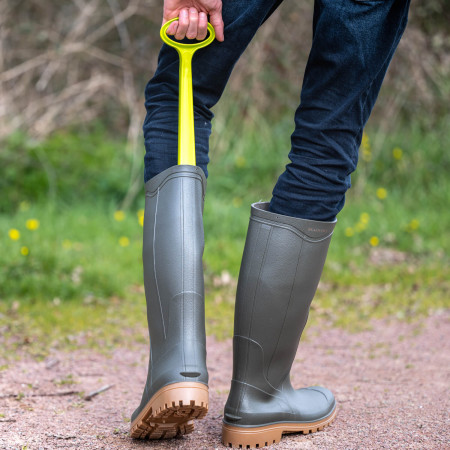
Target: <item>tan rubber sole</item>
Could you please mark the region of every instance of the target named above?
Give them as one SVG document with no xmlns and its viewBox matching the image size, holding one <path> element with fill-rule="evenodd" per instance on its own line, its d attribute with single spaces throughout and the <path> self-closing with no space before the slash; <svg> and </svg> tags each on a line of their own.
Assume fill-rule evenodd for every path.
<svg viewBox="0 0 450 450">
<path fill-rule="evenodd" d="M 331 415 L 319 421 L 310 423 L 282 423 L 259 427 L 247 428 L 232 426 L 223 423 L 222 432 L 222 443 L 228 447 L 234 447 L 246 449 L 253 448 L 260 448 L 280 442 L 283 434 L 294 433 L 300 433 L 307 434 L 322 430 L 326 426 L 330 424 L 335 419 L 337 412 L 336 407 Z"/>
<path fill-rule="evenodd" d="M 130 434 L 132 438 L 141 439 L 160 439 L 171 438 L 190 433 L 194 430 L 194 419 L 200 419 L 204 417 L 208 410 L 209 395 L 207 386 L 201 383 L 195 382 L 181 382 L 169 385 L 162 388 L 156 392 L 131 425 Z"/>
</svg>

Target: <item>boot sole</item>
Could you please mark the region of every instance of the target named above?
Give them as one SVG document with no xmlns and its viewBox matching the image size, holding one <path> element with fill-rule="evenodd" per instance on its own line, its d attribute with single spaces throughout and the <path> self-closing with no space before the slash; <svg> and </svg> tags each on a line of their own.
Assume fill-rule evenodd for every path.
<svg viewBox="0 0 450 450">
<path fill-rule="evenodd" d="M 246 428 L 228 425 L 224 423 L 222 429 L 222 443 L 227 447 L 234 447 L 246 449 L 253 448 L 260 448 L 280 442 L 283 434 L 296 433 L 300 432 L 304 434 L 307 434 L 323 430 L 323 428 L 331 423 L 335 418 L 338 410 L 335 408 L 331 415 L 317 422 L 305 423 L 281 423 L 258 427 Z"/>
<path fill-rule="evenodd" d="M 164 439 L 179 436 L 190 433 L 194 430 L 194 419 L 201 419 L 206 415 L 208 408 L 209 395 L 207 386 L 201 383 L 193 382 L 181 382 L 168 385 L 157 391 L 132 423 L 130 431 L 131 437 L 137 439 Z"/>
</svg>

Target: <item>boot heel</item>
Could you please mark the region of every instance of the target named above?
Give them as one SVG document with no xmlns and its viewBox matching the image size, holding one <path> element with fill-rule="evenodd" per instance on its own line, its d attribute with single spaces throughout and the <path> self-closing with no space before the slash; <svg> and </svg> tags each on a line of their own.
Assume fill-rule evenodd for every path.
<svg viewBox="0 0 450 450">
<path fill-rule="evenodd" d="M 207 386 L 201 383 L 195 382 L 181 382 L 168 385 L 157 391 L 140 413 L 132 423 L 130 432 L 131 438 L 144 439 L 159 439 L 170 438 L 190 433 L 194 430 L 194 426 L 193 419 L 202 419 L 206 414 L 208 410 L 209 395 Z"/>
<path fill-rule="evenodd" d="M 254 448 L 260 448 L 280 442 L 282 435 L 282 428 L 275 426 L 248 428 L 239 427 L 223 424 L 222 431 L 222 443 L 227 447 L 233 447 L 245 449 Z"/>
</svg>

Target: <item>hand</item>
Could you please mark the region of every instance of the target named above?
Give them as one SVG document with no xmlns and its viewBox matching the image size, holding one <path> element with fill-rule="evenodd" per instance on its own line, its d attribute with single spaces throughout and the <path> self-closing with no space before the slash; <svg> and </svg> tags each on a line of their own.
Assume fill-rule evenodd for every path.
<svg viewBox="0 0 450 450">
<path fill-rule="evenodd" d="M 215 30 L 216 38 L 220 42 L 224 41 L 224 26 L 222 18 L 222 0 L 164 0 L 163 24 L 173 18 L 177 17 L 180 19 L 172 23 L 167 30 L 167 35 L 174 35 L 177 40 L 185 39 L 183 38 L 202 40 L 206 38 L 207 32 L 208 14 L 210 17 L 210 22 L 213 26 Z"/>
</svg>

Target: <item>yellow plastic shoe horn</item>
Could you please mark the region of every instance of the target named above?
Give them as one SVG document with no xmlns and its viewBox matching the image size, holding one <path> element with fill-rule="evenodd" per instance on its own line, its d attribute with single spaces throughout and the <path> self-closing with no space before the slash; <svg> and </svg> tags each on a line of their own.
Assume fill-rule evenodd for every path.
<svg viewBox="0 0 450 450">
<path fill-rule="evenodd" d="M 209 22 L 207 27 L 210 35 L 204 40 L 193 44 L 182 43 L 174 40 L 169 37 L 166 32 L 171 23 L 179 19 L 175 18 L 165 23 L 160 30 L 161 39 L 168 45 L 176 49 L 179 55 L 180 60 L 179 73 L 179 100 L 178 131 L 178 165 L 196 165 L 195 142 L 193 99 L 192 76 L 192 66 L 191 64 L 193 55 L 197 50 L 210 44 L 215 38 L 215 32 L 213 27 Z"/>
</svg>

